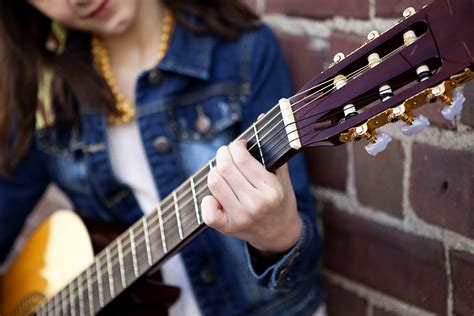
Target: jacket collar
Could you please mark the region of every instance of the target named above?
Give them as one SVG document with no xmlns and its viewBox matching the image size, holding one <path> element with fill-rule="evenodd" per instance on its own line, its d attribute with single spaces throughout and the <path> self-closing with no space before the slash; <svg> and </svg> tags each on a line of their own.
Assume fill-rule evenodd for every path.
<svg viewBox="0 0 474 316">
<path fill-rule="evenodd" d="M 193 77 L 204 80 L 209 79 L 209 74 L 213 49 L 215 45 L 215 37 L 199 35 L 189 31 L 180 25 L 176 23 L 170 42 L 167 54 L 158 65 L 159 69 Z"/>
</svg>

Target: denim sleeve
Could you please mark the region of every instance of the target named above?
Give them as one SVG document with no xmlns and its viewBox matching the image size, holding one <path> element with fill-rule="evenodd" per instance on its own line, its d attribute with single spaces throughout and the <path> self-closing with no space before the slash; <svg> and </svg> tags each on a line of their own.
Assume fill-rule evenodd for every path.
<svg viewBox="0 0 474 316">
<path fill-rule="evenodd" d="M 50 179 L 43 162 L 43 158 L 33 144 L 26 156 L 12 173 L 8 177 L 0 176 L 0 263 L 4 262 L 9 251 L 26 218 L 32 210 L 39 199 L 41 197 L 50 181 Z"/>
<path fill-rule="evenodd" d="M 286 290 L 298 285 L 299 280 L 302 280 L 315 269 L 319 260 L 321 251 L 321 240 L 316 225 L 316 214 L 309 188 L 309 183 L 303 155 L 299 153 L 289 161 L 290 174 L 297 199 L 297 208 L 303 224 L 301 237 L 294 247 L 272 262 L 266 262 L 253 251 L 250 246 L 246 244 L 246 253 L 248 266 L 251 274 L 259 284 L 278 290 Z M 242 129 L 251 125 L 256 119 L 259 114 L 267 111 L 277 103 L 280 98 L 292 96 L 293 91 L 286 65 L 276 38 L 270 30 L 265 26 L 253 34 L 254 37 L 251 42 L 250 70 L 251 74 L 249 78 L 251 90 L 250 97 L 243 106 L 243 120 Z"/>
</svg>

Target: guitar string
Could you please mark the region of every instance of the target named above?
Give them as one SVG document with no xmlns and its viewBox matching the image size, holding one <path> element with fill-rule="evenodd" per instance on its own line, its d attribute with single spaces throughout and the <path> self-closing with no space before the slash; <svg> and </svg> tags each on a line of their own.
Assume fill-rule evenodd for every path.
<svg viewBox="0 0 474 316">
<path fill-rule="evenodd" d="M 116 248 L 114 244 L 114 241 L 116 245 L 116 240 L 120 239 L 124 239 L 124 233 L 125 235 L 129 230 L 133 230 L 139 225 L 135 225 L 138 223 L 142 221 L 143 220 L 139 220 L 133 225 L 125 232 L 117 238 L 109 245 L 105 248 L 112 248 L 113 251 Z M 173 206 L 171 202 L 171 199 L 165 199 L 160 203 L 165 206 L 165 212 L 162 213 L 162 215 L 168 214 L 167 210 L 171 210 Z M 103 251 L 96 256 L 96 260 L 95 261 L 99 262 L 99 263 L 102 268 L 106 265 L 107 265 L 107 262 L 101 262 L 104 257 L 103 253 L 106 249 L 103 250 Z M 92 269 L 93 276 L 89 282 L 93 282 L 97 281 L 98 277 L 103 277 L 101 276 L 97 276 L 97 274 Z M 214 162 L 216 158 L 214 158 L 207 164 L 197 172 L 194 174 L 198 174 L 203 171 L 202 170 L 202 169 L 207 168 L 208 164 Z M 56 305 L 55 303 L 53 307 L 49 306 L 51 301 L 52 303 L 53 301 L 54 300 L 49 300 L 47 306 L 47 310 L 50 312 L 51 308 L 56 309 Z M 153 229 L 149 223 L 149 234 L 150 234 L 157 230 L 159 227 L 155 225 L 155 229 Z M 204 179 L 206 179 L 207 175 L 204 177 L 196 181 L 197 185 L 195 186 L 199 186 Z M 162 221 L 166 222 L 165 223 L 170 221 L 174 219 L 172 214 L 171 216 Z M 157 216 L 153 217 L 155 218 L 148 219 L 148 222 L 153 221 L 156 223 Z M 117 263 L 118 263 L 117 260 L 113 260 L 112 267 L 116 267 Z M 251 131 L 252 130 L 248 129 L 240 136 L 238 137 L 241 137 Z M 85 272 L 90 268 L 95 269 L 93 268 L 97 265 L 95 264 L 94 264 L 87 268 Z M 136 242 L 137 245 L 142 243 L 143 239 L 141 239 Z M 130 252 L 127 248 L 128 252 L 123 254 L 123 257 L 127 256 Z M 118 251 L 118 250 L 113 252 L 116 252 L 111 254 L 112 256 L 116 256 Z M 62 293 L 61 293 L 64 289 L 57 293 L 57 295 L 62 295 Z M 272 112 L 276 109 L 274 108 L 267 113 L 270 113 Z M 188 205 L 189 200 L 185 202 L 187 203 L 183 203 L 184 205 Z M 195 195 L 198 195 L 202 193 L 201 190 Z M 70 282 L 76 283 L 75 279 Z M 67 292 L 65 296 L 66 298 L 68 293 Z M 74 300 L 77 298 L 76 294 Z M 207 185 L 206 187 L 203 189 L 207 189 Z M 178 188 L 175 190 L 179 190 L 179 186 Z M 189 193 L 189 189 L 188 191 L 185 193 Z M 174 224 L 172 227 L 175 228 Z M 142 233 L 140 230 L 139 234 Z M 253 147 L 249 149 L 250 151 Z M 124 240 L 128 240 L 128 238 L 127 238 Z M 125 244 L 123 242 L 122 246 Z M 168 202 L 167 204 L 166 206 L 166 202 Z M 87 280 L 84 281 L 87 282 Z"/>
<path fill-rule="evenodd" d="M 183 220 L 183 223 L 182 223 L 183 225 L 186 226 L 185 220 L 186 220 L 186 217 L 189 217 L 189 218 L 194 218 L 194 215 L 191 215 L 191 216 L 186 216 L 186 214 L 185 215 L 186 217 L 183 218 L 182 220 Z M 137 245 L 142 242 L 141 241 L 143 241 L 143 239 L 140 239 L 138 240 Z M 184 204 L 184 205 L 188 205 L 188 203 L 190 200 L 186 201 Z M 254 147 L 255 147 L 256 144 L 253 145 L 252 147 L 249 149 L 249 151 Z M 123 255 L 125 256 L 129 254 L 129 252 Z M 167 218 L 166 221 L 167 221 L 172 218 Z M 154 231 L 150 230 L 150 232 L 149 233 L 152 233 Z M 198 193 L 196 195 L 198 195 L 201 194 L 201 192 Z M 139 232 L 139 234 L 143 232 Z M 175 228 L 174 226 L 171 227 Z M 114 263 L 115 266 L 116 262 Z M 140 237 L 140 235 L 137 236 Z M 74 301 L 75 301 L 75 298 L 74 298 Z M 270 133 L 268 132 L 267 134 Z M 320 95 L 319 97 L 321 97 Z M 139 222 L 141 222 L 140 220 Z M 174 231 L 176 231 L 176 229 Z M 96 281 L 95 279 L 94 281 Z M 310 90 L 310 89 L 307 89 Z M 318 92 L 315 92 L 318 93 Z M 137 259 L 138 260 L 139 258 Z M 99 261 L 100 262 L 100 260 Z"/>
<path fill-rule="evenodd" d="M 189 219 L 195 219 L 194 215 L 189 212 L 190 213 L 185 213 L 185 217 L 182 220 L 183 228 L 186 228 L 189 221 Z M 143 251 L 140 256 L 137 259 L 138 263 L 139 262 L 143 261 L 145 254 Z M 196 195 L 198 196 L 205 192 L 208 188 L 204 186 L 204 190 L 199 190 L 197 194 Z M 177 227 L 173 225 L 172 227 L 173 229 L 167 232 L 171 232 L 171 234 L 175 233 L 176 233 L 177 229 L 176 230 Z M 192 210 L 192 205 L 191 205 L 187 203 L 183 204 L 186 205 L 185 209 L 191 208 Z M 131 266 L 130 264 L 126 269 L 127 272 L 132 272 L 134 271 L 130 268 Z M 74 295 L 71 302 L 75 302 L 78 297 L 78 295 Z M 150 235 L 156 231 L 157 230 L 153 228 L 149 231 Z M 144 239 L 139 239 L 136 244 L 140 243 Z M 105 275 L 105 273 L 99 276 L 102 280 L 103 275 Z M 174 234 L 173 238 L 177 236 L 177 234 Z M 72 304 L 68 304 L 68 305 L 72 308 Z M 143 265 L 138 264 L 138 268 L 139 267 Z M 110 294 L 111 298 L 114 296 Z M 140 238 L 140 235 L 136 236 Z M 113 290 L 116 291 L 115 287 Z M 109 287 L 109 291 L 110 293 L 110 289 Z"/>
<path fill-rule="evenodd" d="M 298 93 L 288 99 L 293 99 L 297 96 L 314 89 L 316 87 L 320 86 L 325 83 L 333 81 L 333 79 L 331 79 L 312 87 L 311 87 Z M 292 107 L 311 97 L 325 89 L 331 85 L 328 85 L 323 88 L 307 96 L 291 105 Z M 139 220 L 133 224 L 128 230 L 127 228 L 126 234 L 130 230 L 134 230 L 137 226 L 142 225 L 142 220 Z M 370 66 L 365 66 L 360 69 L 353 72 L 351 77 L 355 77 Z M 261 121 L 266 118 L 266 116 L 273 112 L 276 109 L 278 109 L 278 104 L 264 115 L 261 119 L 256 122 L 257 123 Z M 403 45 L 396 50 L 389 54 L 383 57 L 382 60 L 390 57 L 404 47 Z M 267 125 L 277 117 L 278 117 L 280 113 L 277 113 L 271 120 L 267 122 L 264 126 L 260 127 L 260 131 L 264 129 Z M 162 215 L 169 214 L 170 210 L 172 209 L 174 205 L 170 205 L 172 201 L 167 205 L 171 207 L 166 208 Z M 319 99 L 323 96 L 333 91 L 335 89 L 333 88 L 324 93 L 323 95 L 317 97 L 315 100 Z M 165 219 L 164 222 L 169 222 L 167 221 L 173 220 L 174 215 L 172 213 L 171 216 Z M 249 127 L 238 139 L 242 136 L 252 131 Z M 309 103 L 304 105 L 300 108 L 293 112 L 293 114 L 297 112 L 308 105 Z M 136 245 L 140 244 L 144 239 L 143 238 L 136 240 Z M 273 130 L 271 130 L 261 137 L 261 141 L 262 140 Z M 96 256 L 96 260 L 100 262 L 103 257 L 99 259 L 100 253 Z M 193 200 L 189 199 L 182 204 L 188 205 L 188 203 Z M 259 144 L 255 143 L 254 145 L 249 148 L 249 151 Z M 131 252 L 129 251 L 122 256 L 127 256 Z M 188 189 L 186 193 L 182 193 L 182 195 L 188 194 L 190 190 Z M 118 263 L 115 261 L 112 265 L 113 267 Z M 165 205 L 165 199 L 160 203 Z M 145 232 L 142 230 L 137 233 L 140 234 Z M 125 236 L 120 236 L 116 239 L 123 238 Z M 147 220 L 150 220 L 157 219 L 157 217 L 153 218 Z M 204 179 L 200 179 L 196 182 L 200 182 Z M 276 127 L 277 125 L 273 125 L 272 129 Z M 215 159 L 215 158 L 210 161 L 211 164 Z M 136 236 L 141 236 L 133 233 L 135 237 Z M 123 245 L 127 246 L 131 244 L 130 243 Z M 252 140 L 253 138 L 252 136 L 248 141 Z M 198 195 L 202 193 L 200 192 L 195 194 Z M 151 233 L 153 228 L 148 232 Z M 155 230 L 160 227 L 155 226 L 156 228 Z M 201 170 L 195 173 L 198 174 Z M 108 248 L 113 244 L 111 243 Z M 351 78 L 348 78 L 348 82 Z M 321 116 L 321 113 L 317 114 Z M 192 214 L 191 217 L 195 217 Z M 124 239 L 128 241 L 128 238 Z M 277 123 L 277 124 L 281 122 L 282 120 Z M 176 190 L 180 189 L 178 187 Z M 116 255 L 117 253 L 113 254 Z M 101 266 L 104 267 L 104 265 Z"/>
<path fill-rule="evenodd" d="M 183 218 L 183 226 L 186 226 L 186 219 L 187 217 L 191 218 L 195 218 L 194 217 L 192 214 L 191 216 L 187 216 Z M 255 145 L 254 143 L 254 146 L 253 146 L 249 149 L 250 151 Z M 187 202 L 185 202 L 185 205 L 187 205 Z M 197 195 L 198 195 L 202 193 L 198 193 Z M 174 225 L 173 228 L 175 228 Z M 177 229 L 173 230 L 176 231 L 176 230 Z M 74 300 L 75 302 L 75 297 Z"/>
</svg>

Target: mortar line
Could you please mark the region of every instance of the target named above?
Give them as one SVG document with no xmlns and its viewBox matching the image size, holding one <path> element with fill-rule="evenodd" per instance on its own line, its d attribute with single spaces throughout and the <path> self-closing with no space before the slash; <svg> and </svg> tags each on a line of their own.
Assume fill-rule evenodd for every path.
<svg viewBox="0 0 474 316">
<path fill-rule="evenodd" d="M 445 253 L 445 260 L 447 279 L 448 284 L 447 309 L 447 315 L 449 316 L 453 316 L 453 284 L 450 257 L 448 244 L 447 246 L 445 242 L 443 242 L 444 249 Z"/>
</svg>

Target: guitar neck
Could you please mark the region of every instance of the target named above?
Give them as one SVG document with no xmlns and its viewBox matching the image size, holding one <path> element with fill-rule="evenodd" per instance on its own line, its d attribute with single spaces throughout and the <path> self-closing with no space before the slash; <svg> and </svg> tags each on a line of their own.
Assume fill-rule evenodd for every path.
<svg viewBox="0 0 474 316">
<path fill-rule="evenodd" d="M 94 263 L 53 297 L 38 307 L 37 314 L 48 314 L 59 310 L 74 315 L 95 314 L 101 310 L 145 273 L 158 265 L 195 237 L 206 228 L 201 216 L 200 203 L 205 196 L 210 194 L 207 184 L 207 175 L 215 165 L 215 159 L 214 158 L 167 196 L 159 203 L 154 211 L 144 216 L 123 233 L 95 257 Z M 275 107 L 236 139 L 247 139 L 248 149 L 252 156 L 262 163 L 267 170 L 273 171 L 297 152 L 289 144 L 288 136 L 279 106 Z"/>
</svg>

